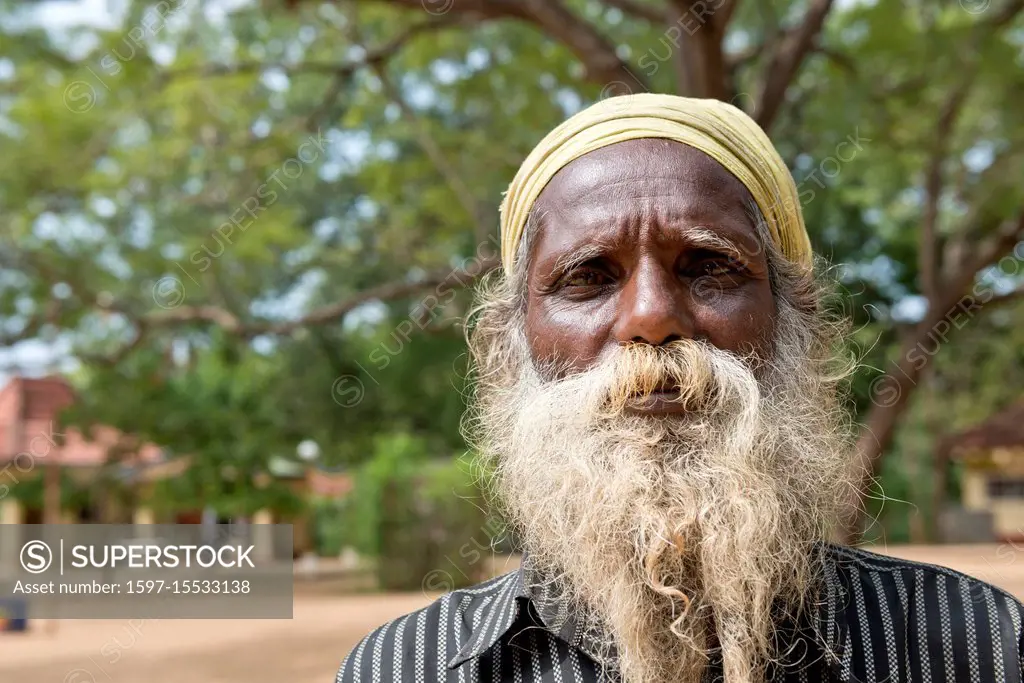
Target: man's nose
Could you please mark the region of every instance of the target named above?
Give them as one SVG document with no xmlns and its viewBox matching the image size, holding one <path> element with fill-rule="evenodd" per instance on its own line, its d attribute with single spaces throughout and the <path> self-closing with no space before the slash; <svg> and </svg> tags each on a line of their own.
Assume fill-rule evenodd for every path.
<svg viewBox="0 0 1024 683">
<path fill-rule="evenodd" d="M 689 310 L 683 284 L 672 270 L 658 265 L 646 265 L 635 272 L 622 290 L 618 302 L 619 309 L 615 329 L 616 340 L 621 344 L 633 342 L 659 346 L 681 339 L 692 339 L 695 335 L 693 320 Z"/>
</svg>

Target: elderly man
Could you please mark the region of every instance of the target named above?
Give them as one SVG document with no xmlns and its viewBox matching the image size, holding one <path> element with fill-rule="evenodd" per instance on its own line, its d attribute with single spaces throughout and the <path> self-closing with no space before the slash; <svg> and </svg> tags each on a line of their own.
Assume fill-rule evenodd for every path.
<svg viewBox="0 0 1024 683">
<path fill-rule="evenodd" d="M 895 681 L 1021 682 L 1023 605 L 1004 591 L 945 568 L 902 561 L 828 543 L 828 533 L 858 479 L 838 387 L 852 367 L 840 351 L 844 327 L 826 315 L 793 179 L 764 133 L 742 111 L 721 102 L 638 94 L 601 101 L 553 130 L 528 157 L 512 183 L 502 207 L 502 274 L 484 287 L 469 339 L 478 385 L 469 426 L 504 512 L 524 540 L 522 568 L 471 589 L 458 590 L 369 634 L 344 660 L 337 681 L 624 681 L 628 682 Z"/>
</svg>

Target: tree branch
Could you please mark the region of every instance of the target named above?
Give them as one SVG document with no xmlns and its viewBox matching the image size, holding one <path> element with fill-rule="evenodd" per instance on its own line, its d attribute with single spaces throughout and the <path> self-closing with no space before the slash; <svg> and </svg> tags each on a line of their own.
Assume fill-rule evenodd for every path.
<svg viewBox="0 0 1024 683">
<path fill-rule="evenodd" d="M 595 83 L 604 84 L 608 93 L 625 94 L 650 90 L 649 85 L 644 78 L 633 73 L 625 62 L 617 56 L 615 46 L 592 26 L 565 7 L 561 0 L 446 0 L 442 3 L 438 0 L 437 12 L 444 11 L 442 16 L 465 17 L 467 21 L 479 21 L 483 19 L 516 19 L 530 23 L 541 29 L 547 36 L 563 44 L 578 58 L 585 68 L 587 79 Z M 433 0 L 351 0 L 355 4 L 372 3 L 431 11 Z"/>
<path fill-rule="evenodd" d="M 723 0 L 723 2 L 715 14 L 715 21 L 718 25 L 723 35 L 735 11 L 739 5 L 739 0 Z"/>
<path fill-rule="evenodd" d="M 761 53 L 775 54 L 779 45 L 788 35 L 787 31 L 783 31 L 780 26 L 777 14 L 772 4 L 771 0 L 758 0 L 758 8 L 764 29 L 764 38 Z"/>
<path fill-rule="evenodd" d="M 938 283 L 937 278 L 939 265 L 938 258 L 937 225 L 939 210 L 939 203 L 943 188 L 943 179 L 942 168 L 948 148 L 950 135 L 954 127 L 957 116 L 966 97 L 970 80 L 965 78 L 947 99 L 941 111 L 938 122 L 925 176 L 925 205 L 922 219 L 918 258 L 919 264 L 921 293 L 930 304 L 936 299 Z"/>
<path fill-rule="evenodd" d="M 548 35 L 564 44 L 583 63 L 589 80 L 605 84 L 609 94 L 627 94 L 651 90 L 645 79 L 631 71 L 625 62 L 618 57 L 615 46 L 587 22 L 577 16 L 564 6 L 562 0 L 521 0 L 521 4 L 528 13 L 530 19 Z"/>
<path fill-rule="evenodd" d="M 130 340 L 106 356 L 77 352 L 84 361 L 111 366 L 121 362 L 155 330 L 201 323 L 217 326 L 231 334 L 250 339 L 260 335 L 287 335 L 299 329 L 337 323 L 347 314 L 360 306 L 373 301 L 384 301 L 400 299 L 433 289 L 438 293 L 434 305 L 446 292 L 470 286 L 500 264 L 497 255 L 474 260 L 464 267 L 437 273 L 415 281 L 399 280 L 369 288 L 335 303 L 318 308 L 297 319 L 277 322 L 269 321 L 243 322 L 228 311 L 214 306 L 180 306 L 176 308 L 149 312 L 141 316 L 130 316 L 128 305 L 117 303 L 96 304 L 98 308 L 124 314 L 134 325 L 135 333 Z M 420 304 L 430 309 L 425 298 Z"/>
<path fill-rule="evenodd" d="M 319 105 L 313 109 L 305 119 L 305 130 L 312 132 L 320 128 L 322 119 L 328 116 L 347 84 L 352 83 L 354 72 L 342 72 L 336 74 L 332 79 Z"/>
<path fill-rule="evenodd" d="M 463 16 L 470 20 L 481 18 L 507 18 L 528 19 L 529 15 L 522 0 L 458 0 L 454 2 L 447 0 L 350 0 L 354 4 L 372 4 L 396 6 L 441 16 L 456 15 Z"/>
<path fill-rule="evenodd" d="M 819 53 L 834 64 L 851 75 L 857 77 L 859 74 L 855 61 L 845 54 L 816 44 L 813 52 Z"/>
<path fill-rule="evenodd" d="M 11 347 L 21 342 L 38 337 L 44 327 L 49 324 L 56 324 L 61 310 L 60 303 L 56 300 L 51 300 L 43 313 L 31 316 L 18 333 L 6 333 L 0 332 L 0 349 Z"/>
<path fill-rule="evenodd" d="M 666 13 L 661 9 L 633 0 L 604 0 L 605 4 L 618 9 L 624 13 L 651 23 L 660 25 L 665 23 Z"/>
<path fill-rule="evenodd" d="M 34 270 L 49 289 L 65 279 L 55 272 L 46 259 L 33 259 L 33 254 L 24 252 L 18 249 L 14 239 L 0 233 L 0 268 L 17 271 Z M 57 326 L 67 306 L 66 300 L 53 298 L 45 303 L 41 310 L 28 317 L 20 331 L 13 333 L 5 333 L 0 327 L 0 348 L 7 348 L 27 340 L 37 338 L 47 325 Z"/>
<path fill-rule="evenodd" d="M 386 63 L 413 39 L 421 34 L 454 26 L 464 21 L 462 16 L 448 14 L 432 17 L 428 20 L 412 24 L 379 47 L 367 49 L 362 59 L 343 63 L 308 61 L 297 64 L 271 63 L 256 61 L 250 61 L 233 64 L 218 64 L 177 69 L 163 73 L 161 77 L 166 80 L 174 80 L 238 75 L 264 71 L 268 69 L 278 69 L 290 74 L 312 73 L 325 75 L 350 76 L 360 69 Z"/>
<path fill-rule="evenodd" d="M 775 119 L 785 98 L 786 92 L 804 59 L 813 46 L 823 26 L 825 19 L 833 4 L 833 0 L 813 0 L 800 26 L 786 38 L 771 59 L 767 67 L 754 118 L 763 129 L 769 130 Z"/>
<path fill-rule="evenodd" d="M 89 364 L 111 367 L 119 365 L 135 350 L 141 347 L 148 335 L 149 328 L 143 322 L 137 322 L 135 329 L 135 333 L 128 342 L 118 347 L 112 354 L 106 355 L 95 354 L 76 350 L 75 355 L 82 361 Z"/>
<path fill-rule="evenodd" d="M 735 6 L 731 1 L 723 3 L 713 10 L 704 3 L 693 0 L 673 0 L 673 5 L 680 14 L 674 18 L 673 25 L 684 30 L 687 35 L 674 53 L 678 95 L 728 100 L 730 90 L 729 73 L 722 45 L 728 21 Z"/>
<path fill-rule="evenodd" d="M 989 20 L 990 27 L 998 29 L 1002 28 L 1011 22 L 1020 12 L 1024 11 L 1024 0 L 1012 0 Z"/>
<path fill-rule="evenodd" d="M 1019 300 L 1024 300 L 1024 286 L 1019 286 L 1019 287 L 1006 293 L 994 296 L 986 302 L 985 306 L 990 309 L 1012 303 Z"/>
<path fill-rule="evenodd" d="M 250 326 L 241 331 L 247 336 L 263 334 L 288 334 L 302 327 L 320 325 L 337 322 L 346 314 L 355 308 L 371 301 L 400 299 L 430 289 L 437 290 L 463 288 L 473 284 L 499 264 L 497 256 L 475 261 L 469 266 L 442 273 L 437 273 L 415 282 L 399 281 L 376 286 L 358 293 L 337 303 L 317 309 L 296 320 L 277 323 L 264 323 Z"/>
</svg>

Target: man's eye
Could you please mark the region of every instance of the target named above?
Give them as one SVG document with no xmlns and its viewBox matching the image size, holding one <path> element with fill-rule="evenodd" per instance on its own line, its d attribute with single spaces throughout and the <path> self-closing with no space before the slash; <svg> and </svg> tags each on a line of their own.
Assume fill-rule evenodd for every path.
<svg viewBox="0 0 1024 683">
<path fill-rule="evenodd" d="M 738 269 L 729 262 L 721 260 L 708 260 L 696 264 L 695 270 L 699 276 L 719 276 L 728 274 L 736 271 Z"/>
<path fill-rule="evenodd" d="M 580 269 L 566 275 L 562 282 L 563 286 L 574 287 L 600 286 L 608 283 L 609 279 L 606 274 L 600 271 L 592 269 Z"/>
</svg>

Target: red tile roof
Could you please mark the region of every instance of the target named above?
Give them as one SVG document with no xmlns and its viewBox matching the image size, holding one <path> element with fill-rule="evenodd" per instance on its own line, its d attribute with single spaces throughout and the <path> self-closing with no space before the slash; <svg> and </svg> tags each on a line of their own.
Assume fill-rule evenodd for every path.
<svg viewBox="0 0 1024 683">
<path fill-rule="evenodd" d="M 15 378 L 0 391 L 0 464 L 16 460 L 15 464 L 20 468 L 31 467 L 32 460 L 53 457 L 55 461 L 67 466 L 97 466 L 107 462 L 109 449 L 119 444 L 134 446 L 133 438 L 111 427 L 97 425 L 88 436 L 73 428 L 60 429 L 57 422 L 60 411 L 74 403 L 74 391 L 64 379 L 57 377 L 39 379 Z M 161 449 L 151 444 L 144 444 L 139 452 L 139 459 L 145 463 L 160 462 L 163 458 Z"/>
<path fill-rule="evenodd" d="M 972 451 L 1017 447 L 1024 447 L 1024 400 L 1023 398 L 974 427 L 951 436 L 943 443 L 942 448 L 954 457 L 960 456 Z"/>
</svg>

